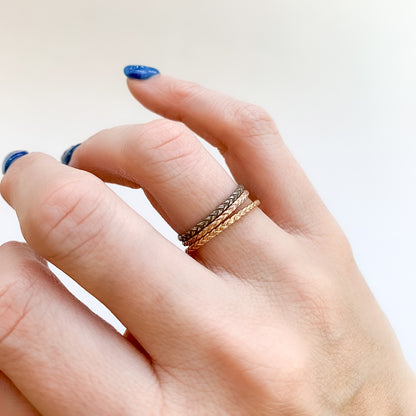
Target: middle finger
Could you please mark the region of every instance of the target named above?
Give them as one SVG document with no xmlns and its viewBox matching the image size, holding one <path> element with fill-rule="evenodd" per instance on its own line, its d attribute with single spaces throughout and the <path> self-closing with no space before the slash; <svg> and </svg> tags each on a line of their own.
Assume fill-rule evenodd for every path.
<svg viewBox="0 0 416 416">
<path fill-rule="evenodd" d="M 1 193 L 16 211 L 26 240 L 39 253 L 73 278 L 108 307 L 132 333 L 150 355 L 158 357 L 166 352 L 168 343 L 174 352 L 176 343 L 179 350 L 192 334 L 190 330 L 177 333 L 177 327 L 195 328 L 189 323 L 204 314 L 211 300 L 215 300 L 223 290 L 222 282 L 206 269 L 166 240 L 141 217 L 121 200 L 100 180 L 89 173 L 66 167 L 49 156 L 39 153 L 31 153 L 14 162 L 7 172 L 1 184 Z"/>
</svg>

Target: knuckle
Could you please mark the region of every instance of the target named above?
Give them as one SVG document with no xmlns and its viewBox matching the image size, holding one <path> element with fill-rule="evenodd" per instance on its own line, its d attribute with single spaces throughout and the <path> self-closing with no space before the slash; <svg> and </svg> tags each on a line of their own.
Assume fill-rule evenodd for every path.
<svg viewBox="0 0 416 416">
<path fill-rule="evenodd" d="M 250 103 L 242 103 L 234 110 L 235 114 L 235 118 L 237 121 L 237 127 L 245 137 L 258 139 L 271 134 L 275 136 L 279 137 L 276 126 L 274 121 L 267 111 L 261 107 Z"/>
<path fill-rule="evenodd" d="M 202 87 L 198 84 L 193 82 L 185 81 L 178 81 L 173 83 L 169 86 L 170 90 L 168 95 L 173 98 L 178 105 L 178 107 L 182 107 L 189 100 L 202 93 Z"/>
<path fill-rule="evenodd" d="M 351 311 L 349 302 L 345 300 L 345 292 L 336 287 L 331 279 L 332 274 L 325 270 L 321 271 L 312 272 L 312 274 L 320 277 L 312 279 L 304 277 L 303 281 L 309 284 L 298 285 L 295 289 L 297 293 L 296 298 L 293 303 L 294 312 L 306 330 L 312 334 L 319 334 L 320 339 L 324 341 L 325 348 L 330 348 L 334 351 L 345 344 L 345 340 L 351 335 L 348 330 Z"/>
<path fill-rule="evenodd" d="M 334 291 L 328 285 L 324 286 L 323 282 L 313 282 L 308 289 L 305 288 L 299 289 L 298 313 L 302 314 L 302 318 L 309 328 L 318 329 L 320 334 L 327 336 L 331 333 L 333 328 L 336 324 L 338 312 L 338 307 L 335 301 Z"/>
<path fill-rule="evenodd" d="M 155 123 L 150 123 L 145 130 L 141 133 L 152 140 L 145 140 L 144 159 L 144 166 L 146 170 L 152 173 L 152 180 L 161 181 L 172 180 L 172 178 L 189 170 L 200 160 L 199 154 L 201 147 L 198 141 L 188 128 L 181 123 L 164 120 L 159 120 Z M 132 143 L 133 149 L 130 148 L 133 152 L 139 149 L 134 150 L 135 145 L 140 146 L 140 151 L 143 156 L 143 141 L 139 141 L 142 143 Z"/>
<path fill-rule="evenodd" d="M 14 335 L 21 328 L 26 316 L 27 316 L 29 309 L 28 303 L 30 303 L 30 297 L 26 302 L 22 302 L 21 295 L 26 292 L 25 288 L 21 287 L 22 285 L 15 283 L 11 283 L 2 287 L 0 294 L 0 345 L 5 344 L 10 337 Z M 24 296 L 27 298 L 27 292 Z"/>
<path fill-rule="evenodd" d="M 173 121 L 167 120 L 157 120 L 153 122 L 148 124 L 142 134 L 147 137 L 151 137 L 151 140 L 148 141 L 149 145 L 149 149 L 155 149 L 162 148 L 171 141 L 177 141 L 178 145 L 180 141 L 190 140 L 191 133 L 187 127 L 180 122 Z"/>
<path fill-rule="evenodd" d="M 327 274 L 335 274 L 339 275 L 352 276 L 356 275 L 357 267 L 352 247 L 350 242 L 345 234 L 338 225 L 327 234 L 322 237 L 315 238 L 313 242 L 317 244 L 317 253 L 320 253 L 317 257 L 322 264 L 326 264 L 331 267 Z"/>
<path fill-rule="evenodd" d="M 34 203 L 25 220 L 24 234 L 30 242 L 34 241 L 37 247 L 41 247 L 43 254 L 50 259 L 60 258 L 82 247 L 86 248 L 87 243 L 94 244 L 94 240 L 103 228 L 104 220 L 108 207 L 105 185 L 97 178 L 91 175 L 86 175 L 81 178 L 66 181 L 62 183 L 50 185 Z"/>
<path fill-rule="evenodd" d="M 2 280 L 2 284 L 0 288 L 0 344 L 5 347 L 8 345 L 14 345 L 16 339 L 21 338 L 24 334 L 33 329 L 34 321 L 30 318 L 33 308 L 37 307 L 36 303 L 37 283 L 40 274 L 45 267 L 34 257 L 22 256 L 17 262 L 14 267 L 9 269 Z M 11 244 L 6 247 L 2 246 L 2 255 L 6 254 L 10 250 L 18 250 L 21 254 L 21 248 L 15 244 Z"/>
<path fill-rule="evenodd" d="M 210 351 L 215 354 L 215 361 L 223 368 L 233 368 L 238 375 L 238 384 L 241 389 L 252 392 L 267 407 L 279 405 L 289 406 L 292 410 L 299 409 L 297 404 L 300 396 L 306 385 L 305 381 L 311 368 L 307 353 L 302 343 L 292 329 L 286 329 L 284 338 L 280 329 L 276 329 L 276 325 L 270 321 L 252 322 L 248 319 L 247 329 L 237 332 L 235 323 L 219 324 L 210 335 Z M 253 339 L 259 340 L 255 345 L 248 340 Z"/>
</svg>

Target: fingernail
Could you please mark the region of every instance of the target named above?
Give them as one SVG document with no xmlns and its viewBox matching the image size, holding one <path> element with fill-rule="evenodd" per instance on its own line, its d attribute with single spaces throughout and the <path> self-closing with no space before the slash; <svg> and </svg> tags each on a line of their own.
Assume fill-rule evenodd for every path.
<svg viewBox="0 0 416 416">
<path fill-rule="evenodd" d="M 128 78 L 144 80 L 149 78 L 160 73 L 157 69 L 150 67 L 139 65 L 129 65 L 124 68 L 124 72 L 125 74 Z"/>
<path fill-rule="evenodd" d="M 61 158 L 61 162 L 66 165 L 68 165 L 69 164 L 73 154 L 74 150 L 82 144 L 80 143 L 78 144 L 73 146 L 69 148 L 62 154 Z"/>
<path fill-rule="evenodd" d="M 28 154 L 28 152 L 19 150 L 20 151 L 14 151 L 9 153 L 5 158 L 2 165 L 2 171 L 4 175 L 8 169 L 14 161 L 23 156 L 27 154 Z"/>
</svg>

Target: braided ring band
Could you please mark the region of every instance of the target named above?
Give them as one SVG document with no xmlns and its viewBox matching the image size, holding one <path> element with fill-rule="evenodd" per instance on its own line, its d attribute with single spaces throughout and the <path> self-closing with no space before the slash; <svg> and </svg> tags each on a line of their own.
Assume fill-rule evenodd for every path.
<svg viewBox="0 0 416 416">
<path fill-rule="evenodd" d="M 246 189 L 231 206 L 227 209 L 215 220 L 210 224 L 204 228 L 197 234 L 189 240 L 183 242 L 183 245 L 187 246 L 191 245 L 203 237 L 216 227 L 227 219 L 248 197 L 249 193 Z"/>
<path fill-rule="evenodd" d="M 197 241 L 186 249 L 186 254 L 194 251 L 205 244 L 217 235 L 219 234 L 242 217 L 251 211 L 256 207 L 260 205 L 260 201 L 256 200 L 241 210 L 225 221 L 216 228 L 209 233 L 204 237 Z"/>
<path fill-rule="evenodd" d="M 196 225 L 186 232 L 178 236 L 179 241 L 184 241 L 188 240 L 198 233 L 204 228 L 211 223 L 227 209 L 242 193 L 244 189 L 243 185 L 238 185 L 236 189 L 233 193 L 205 218 L 196 224 Z"/>
</svg>

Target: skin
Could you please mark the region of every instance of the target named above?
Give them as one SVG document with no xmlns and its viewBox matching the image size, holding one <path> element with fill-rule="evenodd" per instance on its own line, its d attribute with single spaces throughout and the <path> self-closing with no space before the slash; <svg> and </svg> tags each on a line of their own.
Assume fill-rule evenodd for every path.
<svg viewBox="0 0 416 416">
<path fill-rule="evenodd" d="M 163 118 L 141 125 L 122 126 L 99 132 L 75 150 L 69 167 L 42 153 L 32 153 L 15 161 L 0 184 L 1 195 L 16 211 L 27 244 L 12 242 L 0 247 L 0 414 L 16 416 L 152 415 L 159 416 L 230 415 L 234 416 L 263 415 L 415 415 L 416 382 L 391 328 L 357 268 L 347 239 L 282 141 L 271 117 L 261 108 L 235 100 L 195 84 L 159 75 L 144 81 L 127 81 L 134 98 Z M 232 193 L 239 182 L 262 204 L 190 256 L 178 249 L 114 194 L 103 182 L 112 182 L 144 190 L 154 207 L 178 233 L 184 233 Z M 57 266 L 104 303 L 129 330 L 123 337 L 74 298 L 51 273 L 44 258 Z M 219 149 L 231 171 L 232 178 L 204 148 L 194 132 Z"/>
</svg>

